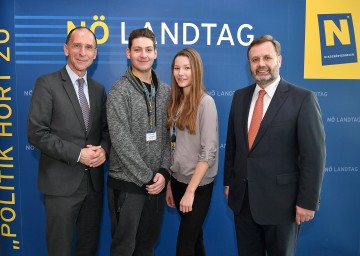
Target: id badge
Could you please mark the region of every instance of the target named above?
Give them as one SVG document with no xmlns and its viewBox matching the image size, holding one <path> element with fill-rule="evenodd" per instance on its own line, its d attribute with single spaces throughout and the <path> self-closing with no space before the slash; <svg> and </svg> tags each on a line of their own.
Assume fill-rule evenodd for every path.
<svg viewBox="0 0 360 256">
<path fill-rule="evenodd" d="M 150 131 L 152 132 L 147 132 L 146 135 L 146 141 L 148 142 L 155 141 L 156 139 L 156 132 L 154 132 Z"/>
</svg>

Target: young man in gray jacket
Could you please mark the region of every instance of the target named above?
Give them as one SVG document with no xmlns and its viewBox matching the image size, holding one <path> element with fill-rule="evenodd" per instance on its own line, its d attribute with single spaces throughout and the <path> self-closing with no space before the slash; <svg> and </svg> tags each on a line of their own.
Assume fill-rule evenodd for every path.
<svg viewBox="0 0 360 256">
<path fill-rule="evenodd" d="M 145 28 L 132 31 L 129 37 L 126 53 L 131 65 L 122 77 L 116 81 L 110 90 L 107 101 L 107 114 L 110 136 L 112 142 L 108 180 L 108 197 L 111 222 L 112 243 L 110 255 L 120 255 L 124 256 L 138 255 L 145 256 L 154 254 L 154 248 L 160 234 L 165 198 L 165 190 L 166 184 L 170 177 L 169 167 L 171 162 L 170 153 L 169 134 L 165 127 L 167 119 L 166 109 L 170 91 L 170 87 L 161 82 L 152 68 L 153 63 L 157 56 L 155 41 L 155 36 L 151 30 Z"/>
</svg>

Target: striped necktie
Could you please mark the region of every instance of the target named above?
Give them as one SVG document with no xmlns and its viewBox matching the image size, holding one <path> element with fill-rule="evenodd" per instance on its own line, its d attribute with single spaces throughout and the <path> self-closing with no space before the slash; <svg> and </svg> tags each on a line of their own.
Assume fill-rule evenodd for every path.
<svg viewBox="0 0 360 256">
<path fill-rule="evenodd" d="M 80 78 L 76 81 L 78 81 L 78 86 L 79 84 L 78 91 L 79 101 L 81 108 L 83 116 L 86 129 L 86 130 L 88 129 L 89 121 L 89 107 L 88 102 L 85 96 L 84 91 L 84 78 Z"/>
</svg>

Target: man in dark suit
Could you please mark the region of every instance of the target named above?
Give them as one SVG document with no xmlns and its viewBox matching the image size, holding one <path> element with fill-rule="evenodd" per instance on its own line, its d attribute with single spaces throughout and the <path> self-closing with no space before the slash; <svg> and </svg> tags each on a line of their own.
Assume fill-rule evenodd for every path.
<svg viewBox="0 0 360 256">
<path fill-rule="evenodd" d="M 295 255 L 296 243 L 301 223 L 313 219 L 315 211 L 318 210 L 321 186 L 324 173 L 325 161 L 325 137 L 320 108 L 318 103 L 313 93 L 289 83 L 278 76 L 281 63 L 280 43 L 267 34 L 254 40 L 248 48 L 248 57 L 251 73 L 256 83 L 235 92 L 229 117 L 225 157 L 224 176 L 225 194 L 228 199 L 229 208 L 233 209 L 239 255 L 244 256 L 267 256 L 279 255 L 288 256 Z"/>
<path fill-rule="evenodd" d="M 103 185 L 104 181 L 103 166 L 110 144 L 106 118 L 106 93 L 104 87 L 94 80 L 87 76 L 87 69 L 93 62 L 97 54 L 96 36 L 86 27 L 79 27 L 72 30 L 67 37 L 64 47 L 65 54 L 68 58 L 67 65 L 59 71 L 42 76 L 36 81 L 32 96 L 28 118 L 28 126 L 27 130 L 29 142 L 41 151 L 39 163 L 38 188 L 43 193 L 46 212 L 46 235 L 48 252 L 48 256 L 71 256 L 72 240 L 76 229 L 75 255 L 96 255 L 103 201 Z M 82 82 L 77 80 L 83 78 Z"/>
</svg>

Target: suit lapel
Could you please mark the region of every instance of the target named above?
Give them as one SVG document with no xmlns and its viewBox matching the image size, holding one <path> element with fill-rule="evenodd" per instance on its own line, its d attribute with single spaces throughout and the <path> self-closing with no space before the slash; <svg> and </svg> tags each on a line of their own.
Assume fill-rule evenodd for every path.
<svg viewBox="0 0 360 256">
<path fill-rule="evenodd" d="M 273 97 L 261 123 L 258 133 L 253 144 L 253 147 L 255 147 L 270 126 L 273 120 L 288 96 L 287 91 L 288 91 L 288 87 L 286 82 L 285 81 L 281 79 Z"/>
<path fill-rule="evenodd" d="M 84 132 L 86 131 L 85 125 L 81 109 L 79 101 L 73 85 L 69 76 L 67 73 L 66 69 L 65 68 L 61 70 L 61 74 L 63 81 L 63 86 L 68 95 L 75 112 L 76 115 L 82 128 L 83 128 Z"/>
</svg>

